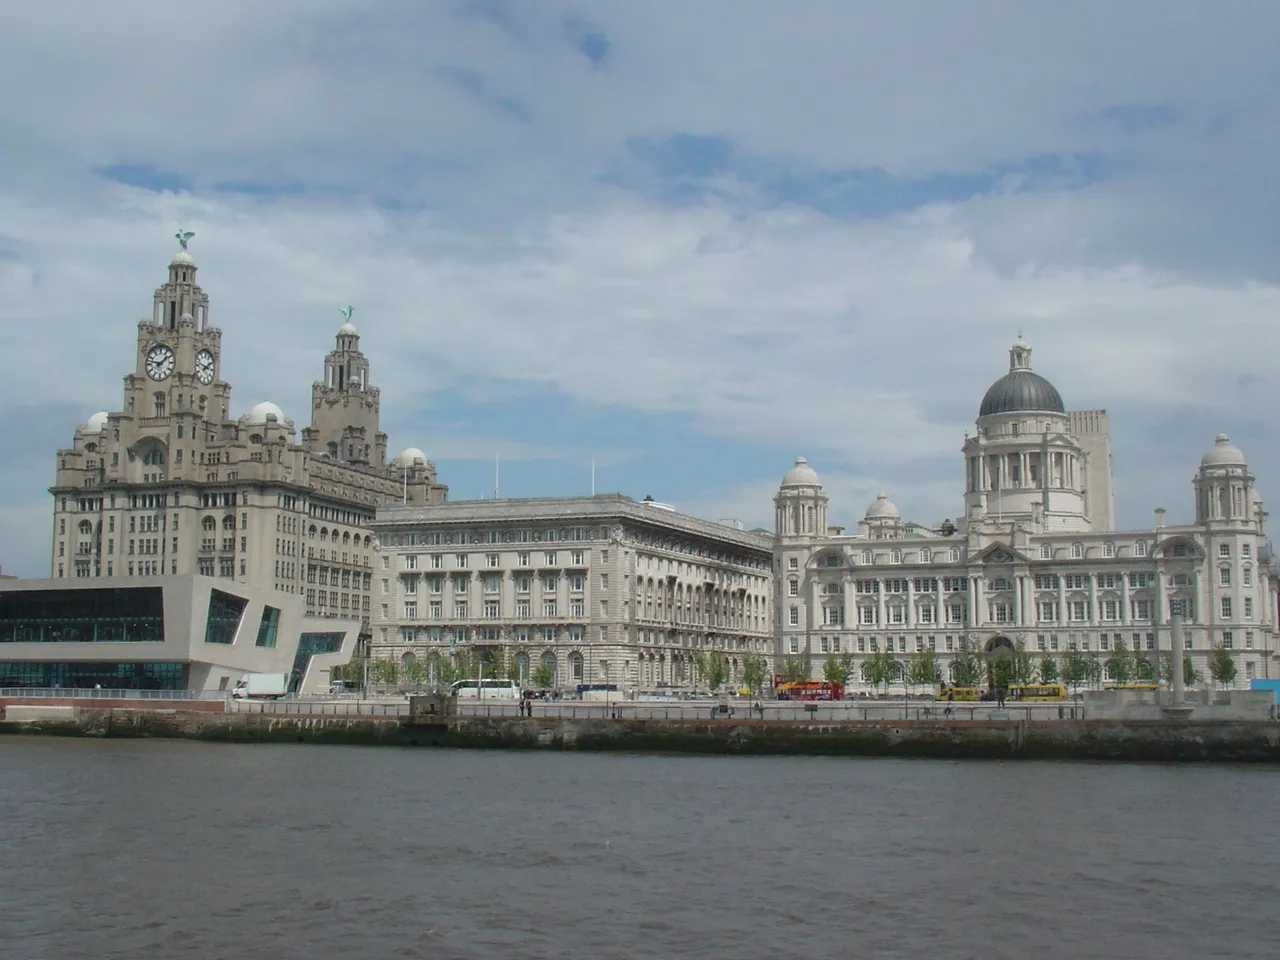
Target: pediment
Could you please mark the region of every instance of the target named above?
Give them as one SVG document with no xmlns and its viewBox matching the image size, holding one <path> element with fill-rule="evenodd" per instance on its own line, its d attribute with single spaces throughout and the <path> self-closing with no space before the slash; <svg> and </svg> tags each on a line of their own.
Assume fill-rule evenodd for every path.
<svg viewBox="0 0 1280 960">
<path fill-rule="evenodd" d="M 1029 562 L 1029 558 L 1019 551 L 1004 543 L 998 542 L 990 545 L 978 554 L 978 561 L 985 565 L 1009 565 Z"/>
</svg>

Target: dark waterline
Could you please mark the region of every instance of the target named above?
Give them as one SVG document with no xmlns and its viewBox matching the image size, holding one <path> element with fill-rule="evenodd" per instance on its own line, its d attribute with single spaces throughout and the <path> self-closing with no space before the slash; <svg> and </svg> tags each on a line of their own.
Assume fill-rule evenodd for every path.
<svg viewBox="0 0 1280 960">
<path fill-rule="evenodd" d="M 4 739 L 0 745 L 0 954 L 10 960 L 140 958 L 639 958 L 893 957 L 901 960 L 1262 957 L 1276 955 L 1275 807 L 1280 771 L 1263 768 L 787 758 L 711 758 L 229 745 L 169 742 Z"/>
</svg>

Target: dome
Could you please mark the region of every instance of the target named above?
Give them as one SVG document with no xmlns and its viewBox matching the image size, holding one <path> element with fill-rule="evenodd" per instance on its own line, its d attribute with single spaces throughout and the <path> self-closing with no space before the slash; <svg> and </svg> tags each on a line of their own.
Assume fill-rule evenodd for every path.
<svg viewBox="0 0 1280 960">
<path fill-rule="evenodd" d="M 415 461 L 421 460 L 424 464 L 428 461 L 426 454 L 418 448 L 410 447 L 402 451 L 395 459 L 395 464 L 402 467 L 410 467 L 414 465 Z"/>
<path fill-rule="evenodd" d="M 176 252 L 170 262 L 170 266 L 180 265 L 183 266 L 195 266 L 194 261 L 186 249 L 181 249 Z"/>
<path fill-rule="evenodd" d="M 91 416 L 84 425 L 84 429 L 90 433 L 99 433 L 106 426 L 109 415 L 106 410 L 98 412 Z"/>
<path fill-rule="evenodd" d="M 807 460 L 803 457 L 797 457 L 794 465 L 784 476 L 781 486 L 820 486 L 820 478 L 808 464 Z"/>
<path fill-rule="evenodd" d="M 868 508 L 864 518 L 868 520 L 883 519 L 900 519 L 901 515 L 899 509 L 887 497 L 885 493 L 881 492 L 877 494 L 875 501 Z"/>
<path fill-rule="evenodd" d="M 1244 455 L 1240 449 L 1231 443 L 1228 436 L 1220 433 L 1216 438 L 1213 446 L 1202 457 L 1201 466 L 1222 466 L 1229 465 L 1246 466 L 1246 461 Z"/>
<path fill-rule="evenodd" d="M 1031 360 L 1031 348 L 1020 334 L 1009 350 L 1010 356 L 1009 372 L 991 385 L 982 399 L 979 416 L 1025 411 L 1065 413 L 1064 403 L 1058 391 L 1049 381 L 1032 371 Z"/>
<path fill-rule="evenodd" d="M 1064 403 L 1057 389 L 1047 379 L 1029 370 L 1021 369 L 1010 372 L 991 385 L 982 399 L 979 416 L 1022 411 L 1035 411 L 1065 413 Z"/>
<path fill-rule="evenodd" d="M 269 417 L 273 417 L 282 424 L 285 422 L 285 417 L 280 407 L 273 403 L 264 401 L 255 405 L 248 414 L 248 421 L 252 424 L 263 424 L 268 422 Z"/>
<path fill-rule="evenodd" d="M 357 328 L 349 321 L 343 323 L 338 332 L 338 336 L 358 336 Z"/>
</svg>

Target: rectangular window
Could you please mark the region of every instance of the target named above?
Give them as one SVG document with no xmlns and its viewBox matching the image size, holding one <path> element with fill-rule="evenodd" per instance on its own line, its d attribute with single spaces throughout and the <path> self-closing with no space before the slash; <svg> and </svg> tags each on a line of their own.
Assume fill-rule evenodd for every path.
<svg viewBox="0 0 1280 960">
<path fill-rule="evenodd" d="M 1058 618 L 1058 605 L 1056 601 L 1037 601 L 1036 605 L 1037 615 L 1038 622 L 1057 622 Z"/>
<path fill-rule="evenodd" d="M 555 566 L 557 562 L 557 553 L 554 551 L 546 551 L 544 554 L 544 565 L 551 566 Z"/>
<path fill-rule="evenodd" d="M 417 569 L 417 555 L 404 555 L 404 569 L 409 570 Z"/>
<path fill-rule="evenodd" d="M 468 608 L 467 601 L 463 600 L 455 601 L 454 612 L 454 619 L 465 620 L 468 616 Z"/>
<path fill-rule="evenodd" d="M 861 606 L 859 609 L 859 622 L 863 625 L 874 625 L 877 621 L 876 619 L 878 610 L 874 607 L 868 606 Z"/>
<path fill-rule="evenodd" d="M 543 617 L 555 617 L 557 614 L 556 600 L 552 599 L 543 600 L 542 613 Z"/>
<path fill-rule="evenodd" d="M 790 580 L 788 583 L 788 596 L 795 597 L 799 596 L 799 583 L 795 580 Z"/>
<path fill-rule="evenodd" d="M 406 602 L 404 605 L 404 619 L 411 620 L 417 619 L 417 606 L 416 602 Z"/>
<path fill-rule="evenodd" d="M 1230 631 L 1222 631 L 1222 647 L 1226 649 L 1233 649 L 1233 633 Z"/>
<path fill-rule="evenodd" d="M 1224 597 L 1220 599 L 1221 617 L 1224 619 L 1231 619 L 1233 615 L 1232 600 L 1228 597 Z"/>
<path fill-rule="evenodd" d="M 571 565 L 576 566 L 583 566 L 585 563 L 585 552 L 580 550 L 571 551 Z"/>
<path fill-rule="evenodd" d="M 429 604 L 429 619 L 442 619 L 443 615 L 443 606 L 442 601 L 431 601 Z"/>
<path fill-rule="evenodd" d="M 1222 558 L 1229 558 L 1231 554 L 1230 549 L 1230 543 L 1219 543 L 1218 555 Z"/>
<path fill-rule="evenodd" d="M 1243 615 L 1244 619 L 1252 619 L 1253 615 L 1253 599 L 1248 597 L 1243 599 Z"/>
<path fill-rule="evenodd" d="M 789 624 L 792 626 L 799 626 L 799 609 L 796 605 L 789 608 Z"/>
<path fill-rule="evenodd" d="M 432 554 L 430 558 L 430 565 L 432 569 L 441 569 L 443 566 L 443 554 Z"/>
<path fill-rule="evenodd" d="M 518 554 L 517 565 L 521 567 L 528 567 L 531 565 L 530 560 L 530 554 L 526 552 L 522 552 Z"/>
<path fill-rule="evenodd" d="M 1115 621 L 1119 619 L 1119 602 L 1114 600 L 1105 600 L 1100 602 L 1101 621 Z"/>
<path fill-rule="evenodd" d="M 496 568 L 500 566 L 500 554 L 486 554 L 486 560 L 487 566 L 491 568 Z"/>
<path fill-rule="evenodd" d="M 799 639 L 795 637 L 791 637 L 789 644 L 789 652 L 793 655 L 798 654 L 799 650 Z"/>
<path fill-rule="evenodd" d="M 485 601 L 484 606 L 484 616 L 488 619 L 495 619 L 500 617 L 500 603 L 497 601 Z"/>
<path fill-rule="evenodd" d="M 531 615 L 530 603 L 528 599 L 517 600 L 516 605 L 516 616 L 521 619 L 529 619 Z"/>
<path fill-rule="evenodd" d="M 468 554 L 455 554 L 455 568 L 466 568 L 468 565 Z"/>
<path fill-rule="evenodd" d="M 1150 620 L 1152 605 L 1150 600 L 1133 600 L 1131 604 L 1133 620 Z"/>
<path fill-rule="evenodd" d="M 1069 602 L 1068 607 L 1069 619 L 1074 622 L 1086 622 L 1089 618 L 1089 606 L 1088 601 L 1079 600 Z"/>
<path fill-rule="evenodd" d="M 569 616 L 576 618 L 582 618 L 584 615 L 584 602 L 579 599 L 570 600 L 569 609 Z"/>
<path fill-rule="evenodd" d="M 1231 571 L 1229 567 L 1221 567 L 1219 570 L 1219 585 L 1231 585 Z"/>
</svg>

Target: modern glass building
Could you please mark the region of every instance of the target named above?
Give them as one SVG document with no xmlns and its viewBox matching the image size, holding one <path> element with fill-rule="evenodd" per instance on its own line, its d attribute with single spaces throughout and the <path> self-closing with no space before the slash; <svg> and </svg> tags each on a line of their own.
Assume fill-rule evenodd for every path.
<svg viewBox="0 0 1280 960">
<path fill-rule="evenodd" d="M 288 673 L 290 690 L 296 694 L 327 691 L 331 669 L 350 660 L 360 627 L 360 620 L 306 617 L 298 595 L 191 574 L 150 578 L 143 587 L 135 578 L 102 578 L 72 585 L 66 580 L 0 580 L 0 688 L 43 687 L 168 690 L 227 690 L 248 673 Z"/>
</svg>

